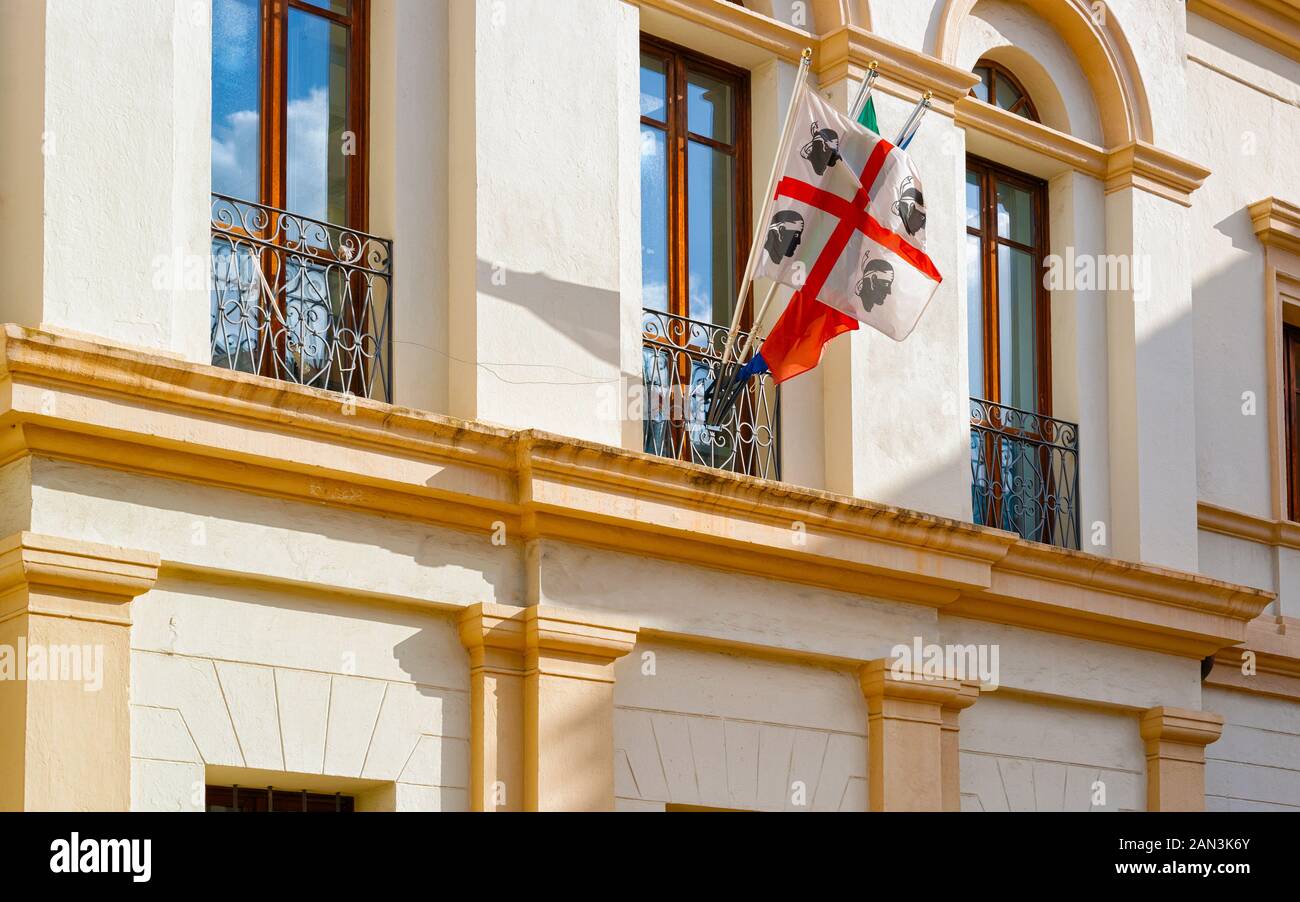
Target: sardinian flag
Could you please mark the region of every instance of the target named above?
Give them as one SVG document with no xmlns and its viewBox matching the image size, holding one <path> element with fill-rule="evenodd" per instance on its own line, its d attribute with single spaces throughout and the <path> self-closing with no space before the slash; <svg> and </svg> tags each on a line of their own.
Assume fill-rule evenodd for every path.
<svg viewBox="0 0 1300 902">
<path fill-rule="evenodd" d="M 921 179 L 911 159 L 905 152 L 832 108 L 812 91 L 805 92 L 795 111 L 795 139 L 788 148 L 781 168 L 757 274 L 797 289 L 784 314 L 765 342 L 759 355 L 745 369 L 745 375 L 770 369 L 778 382 L 816 366 L 825 341 L 864 322 L 900 342 L 912 332 L 943 278 L 926 253 L 926 215 Z"/>
</svg>

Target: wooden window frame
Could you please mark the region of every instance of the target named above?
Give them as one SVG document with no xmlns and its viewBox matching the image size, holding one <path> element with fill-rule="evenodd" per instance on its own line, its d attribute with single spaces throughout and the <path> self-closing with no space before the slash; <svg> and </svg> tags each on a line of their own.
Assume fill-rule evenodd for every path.
<svg viewBox="0 0 1300 902">
<path fill-rule="evenodd" d="M 210 813 L 213 805 L 235 810 L 230 813 L 355 813 L 355 797 L 339 793 L 323 793 L 266 787 L 206 784 L 204 808 Z"/>
<path fill-rule="evenodd" d="M 734 161 L 735 221 L 734 251 L 736 287 L 741 283 L 752 240 L 750 82 L 749 71 L 700 54 L 679 45 L 642 33 L 641 52 L 656 56 L 665 62 L 665 115 L 662 121 L 641 114 L 640 124 L 664 132 L 668 158 L 668 314 L 689 318 L 689 246 L 687 154 L 691 140 L 732 156 Z M 735 114 L 733 142 L 728 145 L 688 131 L 687 68 L 732 84 Z M 752 304 L 746 303 L 741 330 L 747 330 L 751 324 Z"/>
<path fill-rule="evenodd" d="M 1283 402 L 1285 431 L 1287 517 L 1293 521 L 1300 520 L 1300 327 L 1284 321 L 1282 325 L 1284 396 Z"/>
<path fill-rule="evenodd" d="M 1020 116 L 1023 107 L 1028 113 L 1027 118 L 1034 122 L 1041 123 L 1040 117 L 1029 93 L 1025 88 L 1023 84 L 1009 69 L 993 60 L 981 59 L 973 68 L 972 72 L 977 73 L 981 69 L 988 69 L 990 74 L 989 83 L 989 97 L 988 101 L 982 101 Z M 997 103 L 996 96 L 997 75 L 1008 80 L 1019 93 L 1021 99 L 1010 108 L 1003 108 Z M 972 88 L 971 96 L 977 98 Z"/>
<path fill-rule="evenodd" d="M 1052 412 L 1051 373 L 1051 294 L 1041 277 L 1050 245 L 1047 215 L 1048 186 L 1045 181 L 973 155 L 967 155 L 966 168 L 980 173 L 980 228 L 967 225 L 966 234 L 980 239 L 983 337 L 984 386 L 982 394 L 977 394 L 977 386 L 971 385 L 971 393 L 984 400 L 1002 405 L 999 342 L 1000 335 L 997 248 L 1003 245 L 1032 254 L 1038 276 L 1035 280 L 1035 353 L 1038 414 L 1050 417 Z M 1031 192 L 1036 240 L 1032 246 L 997 236 L 996 184 L 999 180 Z"/>
<path fill-rule="evenodd" d="M 259 83 L 261 87 L 259 100 L 260 116 L 259 164 L 261 204 L 289 212 L 287 204 L 287 79 L 288 23 L 290 10 L 301 11 L 348 28 L 348 129 L 356 138 L 355 153 L 347 158 L 347 196 L 345 204 L 345 222 L 330 224 L 358 231 L 368 231 L 369 209 L 369 54 L 370 0 L 351 0 L 348 14 L 344 15 L 302 0 L 260 0 L 261 30 Z"/>
</svg>

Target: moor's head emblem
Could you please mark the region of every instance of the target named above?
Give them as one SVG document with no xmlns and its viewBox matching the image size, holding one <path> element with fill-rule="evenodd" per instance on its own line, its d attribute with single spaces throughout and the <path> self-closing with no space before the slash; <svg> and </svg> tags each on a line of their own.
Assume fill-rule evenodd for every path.
<svg viewBox="0 0 1300 902">
<path fill-rule="evenodd" d="M 793 256 L 800 244 L 805 224 L 803 217 L 793 210 L 777 211 L 773 217 L 767 231 L 764 246 L 773 264 L 780 264 L 783 260 Z"/>
<path fill-rule="evenodd" d="M 926 218 L 925 204 L 923 194 L 912 176 L 908 176 L 902 181 L 899 199 L 892 205 L 892 210 L 899 218 L 905 230 L 910 236 L 914 236 L 925 228 Z"/>
<path fill-rule="evenodd" d="M 862 276 L 856 287 L 856 294 L 861 300 L 866 311 L 871 311 L 874 306 L 884 303 L 891 293 L 895 274 L 892 265 L 882 258 L 868 256 L 864 263 Z"/>
<path fill-rule="evenodd" d="M 820 128 L 818 122 L 814 121 L 811 126 L 811 139 L 801 150 L 801 156 L 810 162 L 815 172 L 819 176 L 823 175 L 828 168 L 835 166 L 840 158 L 839 149 L 839 134 L 830 128 Z"/>
</svg>

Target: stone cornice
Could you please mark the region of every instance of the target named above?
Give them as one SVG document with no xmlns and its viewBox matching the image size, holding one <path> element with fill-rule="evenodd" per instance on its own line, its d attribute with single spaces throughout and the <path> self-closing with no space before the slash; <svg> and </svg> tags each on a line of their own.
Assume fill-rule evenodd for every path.
<svg viewBox="0 0 1300 902">
<path fill-rule="evenodd" d="M 1214 665 L 1205 681 L 1209 685 L 1300 701 L 1300 620 L 1286 617 L 1261 617 L 1249 625 L 1246 640 L 1242 645 L 1222 650 L 1215 655 Z M 1243 673 L 1243 666 L 1248 660 L 1251 666 Z"/>
<path fill-rule="evenodd" d="M 1213 532 L 1244 540 L 1273 546 L 1300 549 L 1300 524 L 1289 520 L 1279 520 L 1254 515 L 1202 501 L 1198 503 L 1198 529 Z"/>
<path fill-rule="evenodd" d="M 973 73 L 953 66 L 937 58 L 895 43 L 856 26 L 845 26 L 820 37 L 813 64 L 821 85 L 829 85 L 845 78 L 862 79 L 869 62 L 878 61 L 880 77 L 877 87 L 913 102 L 928 90 L 933 92 L 935 109 L 951 116 L 954 104 L 967 96 L 979 79 Z"/>
<path fill-rule="evenodd" d="M 1244 640 L 1247 623 L 1267 606 L 1273 595 L 1189 574 L 1036 545 L 999 530 L 532 431 L 512 431 L 357 399 L 348 405 L 330 393 L 9 325 L 0 354 L 0 463 L 32 454 L 491 533 L 496 522 L 505 522 L 512 540 L 552 539 L 944 608 L 955 613 L 1201 658 Z"/>
<path fill-rule="evenodd" d="M 1191 206 L 1191 196 L 1212 173 L 1204 167 L 1140 140 L 1108 150 L 970 97 L 964 97 L 955 105 L 955 121 L 959 126 L 1012 144 L 1017 147 L 1056 161 L 1074 170 L 1103 181 L 1107 194 L 1132 186 L 1186 206 Z"/>
<path fill-rule="evenodd" d="M 1101 180 L 1106 176 L 1108 160 L 1106 152 L 1100 147 L 966 95 L 955 104 L 955 123 L 963 128 L 980 132 L 1058 161 L 1075 170 Z"/>
<path fill-rule="evenodd" d="M 1300 3 L 1295 0 L 1188 0 L 1188 11 L 1211 20 L 1294 60 L 1300 61 Z"/>
<path fill-rule="evenodd" d="M 791 62 L 798 61 L 804 48 L 817 43 L 817 38 L 808 32 L 726 0 L 627 0 L 632 4 L 641 8 L 667 14 L 681 20 L 706 27 L 712 31 L 732 39 L 737 40 Z"/>
<path fill-rule="evenodd" d="M 1261 243 L 1268 247 L 1275 247 L 1300 256 L 1300 207 L 1274 197 L 1269 197 L 1249 205 L 1248 210 L 1254 230 Z"/>
<path fill-rule="evenodd" d="M 1105 190 L 1110 193 L 1129 187 L 1137 188 L 1189 207 L 1192 193 L 1200 187 L 1212 172 L 1204 167 L 1143 141 L 1136 141 L 1127 145 L 1110 150 L 1107 155 Z"/>
</svg>

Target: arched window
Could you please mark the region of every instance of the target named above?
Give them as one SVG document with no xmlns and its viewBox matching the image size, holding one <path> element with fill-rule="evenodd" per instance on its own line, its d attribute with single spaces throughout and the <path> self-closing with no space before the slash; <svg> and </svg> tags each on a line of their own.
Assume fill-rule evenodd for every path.
<svg viewBox="0 0 1300 902">
<path fill-rule="evenodd" d="M 989 60 L 981 60 L 972 71 L 982 80 L 972 89 L 972 95 L 978 99 L 1001 108 L 1035 122 L 1041 121 L 1036 109 L 1027 92 L 1019 81 L 1009 70 L 997 63 Z"/>
</svg>

